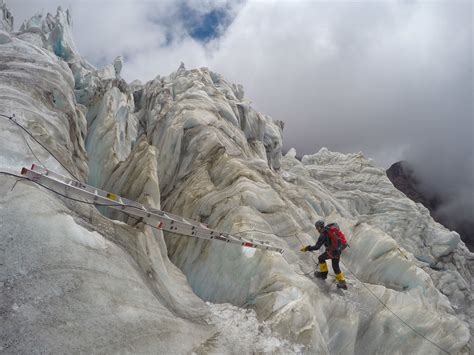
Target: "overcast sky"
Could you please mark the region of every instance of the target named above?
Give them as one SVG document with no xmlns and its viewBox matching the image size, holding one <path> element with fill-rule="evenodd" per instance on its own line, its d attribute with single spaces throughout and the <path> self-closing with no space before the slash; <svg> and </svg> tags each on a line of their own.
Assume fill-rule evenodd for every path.
<svg viewBox="0 0 474 355">
<path fill-rule="evenodd" d="M 473 5 L 471 1 L 446 0 L 428 1 L 256 1 L 166 0 L 154 1 L 110 0 L 106 1 L 68 0 L 6 0 L 15 17 L 17 29 L 23 19 L 43 9 L 54 13 L 57 5 L 71 8 L 76 42 L 81 53 L 92 63 L 99 66 L 111 62 L 118 55 L 124 55 L 125 63 L 122 73 L 126 80 L 149 80 L 158 75 L 167 75 L 178 68 L 181 61 L 189 68 L 205 66 L 224 75 L 230 81 L 243 84 L 246 94 L 258 111 L 285 122 L 284 148 L 296 147 L 298 155 L 313 153 L 325 146 L 331 150 L 348 153 L 361 151 L 379 166 L 386 168 L 393 162 L 403 159 L 413 163 L 428 186 L 450 196 L 456 210 L 472 219 L 474 215 L 473 86 Z"/>
</svg>

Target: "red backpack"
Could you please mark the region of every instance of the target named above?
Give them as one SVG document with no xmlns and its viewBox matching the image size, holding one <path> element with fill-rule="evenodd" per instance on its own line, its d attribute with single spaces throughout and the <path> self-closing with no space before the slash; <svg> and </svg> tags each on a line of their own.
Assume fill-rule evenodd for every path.
<svg viewBox="0 0 474 355">
<path fill-rule="evenodd" d="M 325 228 L 330 239 L 330 249 L 340 251 L 344 250 L 347 246 L 347 242 L 344 235 L 337 224 L 333 223 L 328 225 Z"/>
</svg>

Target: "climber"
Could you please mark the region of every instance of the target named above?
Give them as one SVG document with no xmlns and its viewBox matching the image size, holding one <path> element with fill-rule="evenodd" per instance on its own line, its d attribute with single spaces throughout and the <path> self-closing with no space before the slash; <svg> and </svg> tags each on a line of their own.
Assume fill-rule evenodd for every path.
<svg viewBox="0 0 474 355">
<path fill-rule="evenodd" d="M 324 221 L 320 220 L 315 223 L 316 228 L 319 233 L 319 238 L 314 246 L 305 246 L 300 249 L 302 252 L 319 250 L 323 244 L 327 250 L 318 257 L 320 271 L 316 271 L 314 274 L 317 278 L 326 279 L 328 274 L 328 267 L 325 260 L 328 259 L 332 259 L 332 267 L 336 275 L 337 285 L 338 288 L 347 289 L 347 287 L 344 276 L 339 266 L 339 262 L 342 252 L 347 246 L 347 242 L 344 235 L 340 230 L 336 223 L 328 224 L 326 227 Z"/>
</svg>

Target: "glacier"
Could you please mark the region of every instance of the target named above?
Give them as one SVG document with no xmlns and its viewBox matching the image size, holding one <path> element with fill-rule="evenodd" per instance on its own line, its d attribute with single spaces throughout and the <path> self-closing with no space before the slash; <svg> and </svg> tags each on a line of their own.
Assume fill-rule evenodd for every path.
<svg viewBox="0 0 474 355">
<path fill-rule="evenodd" d="M 284 124 L 254 110 L 241 85 L 229 83 L 223 76 L 206 68 L 187 69 L 183 63 L 169 76 L 158 76 L 146 83 L 128 83 L 119 75 L 124 64 L 120 55 L 110 65 L 97 69 L 81 56 L 73 40 L 70 13 L 59 8 L 56 14 L 35 15 L 14 32 L 13 15 L 0 0 L 0 115 L 13 116 L 53 154 L 54 158 L 7 118 L 0 118 L 0 171 L 13 174 L 34 163 L 145 204 L 206 223 L 212 228 L 266 241 L 285 250 L 283 255 L 164 233 L 120 213 L 65 199 L 30 182 L 0 173 L 0 351 L 7 353 L 61 353 L 66 352 L 215 354 L 267 353 L 370 354 L 375 353 L 472 354 L 473 305 L 472 300 L 474 254 L 469 252 L 457 234 L 436 223 L 423 206 L 412 201 L 394 187 L 383 172 L 361 153 L 341 154 L 324 149 L 298 160 L 294 149 L 282 155 Z M 315 243 L 314 221 L 321 218 L 340 225 L 350 244 L 340 261 L 350 287 L 347 292 L 336 289 L 333 272 L 325 282 L 312 278 L 318 255 L 298 252 L 301 246 Z"/>
</svg>

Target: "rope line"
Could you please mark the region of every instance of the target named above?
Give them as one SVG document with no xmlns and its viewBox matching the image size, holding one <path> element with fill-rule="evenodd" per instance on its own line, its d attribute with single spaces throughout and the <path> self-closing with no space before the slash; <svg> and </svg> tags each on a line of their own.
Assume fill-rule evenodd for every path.
<svg viewBox="0 0 474 355">
<path fill-rule="evenodd" d="M 397 318 L 406 326 L 415 333 L 439 349 L 447 354 L 451 355 L 451 353 L 447 350 L 443 348 L 425 336 L 425 335 L 418 331 L 409 324 L 399 316 L 381 299 L 362 281 L 360 279 L 355 273 L 344 264 L 341 259 L 341 264 L 343 264 L 346 269 L 361 283 L 364 288 L 368 290 L 379 302 L 381 304 L 391 313 Z"/>
<path fill-rule="evenodd" d="M 22 180 L 26 180 L 34 183 L 64 198 L 77 202 L 89 205 L 92 205 L 100 207 L 121 207 L 124 205 L 118 204 L 107 204 L 95 202 L 90 202 L 74 198 L 66 195 L 47 186 L 42 184 L 39 182 L 17 174 L 1 171 L 0 170 L 0 174 L 11 176 L 16 178 L 20 181 Z M 140 223 L 142 223 L 151 227 L 158 230 L 162 230 L 155 226 L 144 221 L 140 218 L 138 218 L 124 211 L 120 210 L 115 210 L 122 213 Z M 139 207 L 127 205 L 129 207 L 135 208 L 141 210 Z"/>
<path fill-rule="evenodd" d="M 45 166 L 35 153 L 31 147 L 28 141 L 27 136 L 26 138 L 23 132 L 20 132 L 27 146 L 31 153 L 35 158 L 38 162 L 40 166 L 45 167 Z"/>
<path fill-rule="evenodd" d="M 416 334 L 424 339 L 439 349 L 447 354 L 452 355 L 449 351 L 443 348 L 428 338 L 423 334 L 414 328 L 399 316 L 381 299 L 377 295 L 340 259 L 340 263 L 344 266 L 347 271 L 354 276 L 357 281 L 362 284 L 362 286 L 368 290 L 370 294 L 372 294 L 378 302 L 398 319 L 411 330 Z M 272 234 L 281 237 L 290 237 L 295 236 L 302 245 L 303 245 L 301 240 L 297 234 L 290 235 L 286 236 L 280 236 L 276 234 L 266 232 L 258 230 L 250 230 L 234 233 L 235 234 L 243 233 L 245 232 L 252 231 L 260 233 L 268 234 Z M 311 272 L 302 274 L 296 273 L 302 276 L 306 276 L 316 271 L 316 269 Z M 313 262 L 318 263 L 314 258 L 315 254 L 312 253 Z M 290 264 L 288 260 L 284 256 L 284 254 L 282 254 L 285 260 Z"/>
<path fill-rule="evenodd" d="M 79 200 L 72 197 L 67 196 L 44 185 L 36 181 L 30 179 L 26 177 L 2 171 L 0 171 L 0 175 L 1 174 L 18 178 L 15 182 L 14 186 L 19 182 L 26 180 L 34 183 L 46 189 L 67 199 L 77 202 L 90 205 L 108 206 L 115 206 L 113 205 L 96 203 L 92 203 L 87 201 Z M 134 252 L 143 257 L 147 258 L 150 257 L 140 249 L 135 246 L 131 245 L 126 245 L 116 237 L 113 242 L 116 243 L 120 246 L 126 249 L 132 249 Z M 116 210 L 122 213 L 135 220 L 140 223 L 142 223 L 151 227 L 158 230 L 162 230 L 155 226 L 145 222 L 133 216 L 126 212 L 120 210 Z M 115 230 L 117 226 L 113 225 L 115 236 L 116 232 Z"/>
<path fill-rule="evenodd" d="M 434 342 L 418 331 L 400 317 L 382 300 L 369 288 L 365 284 L 351 269 L 340 260 L 341 263 L 376 299 L 383 306 L 406 326 L 416 334 L 447 354 L 451 355 L 451 353 Z M 8 172 L 0 171 L 0 174 L 14 177 L 18 179 L 17 182 L 23 180 L 31 181 L 56 194 L 73 201 L 90 205 L 107 207 L 114 206 L 124 206 L 120 204 L 105 204 L 101 203 L 84 201 L 68 196 L 57 191 L 29 178 Z M 41 146 L 72 176 L 77 180 L 80 180 L 72 173 L 42 144 L 25 128 L 14 119 L 15 115 L 14 114 L 10 117 L 0 113 L 0 117 L 5 117 L 18 126 L 32 138 Z M 234 235 L 251 232 L 258 232 L 258 233 L 275 235 L 281 238 L 284 237 L 291 237 L 295 236 L 302 246 L 301 240 L 296 233 L 288 236 L 283 236 L 268 232 L 253 229 L 251 230 L 246 230 L 234 233 L 232 234 Z M 118 210 L 120 212 L 137 221 L 160 231 L 161 229 L 142 220 L 144 219 L 137 218 L 124 211 Z M 35 158 L 44 166 L 32 150 L 24 136 L 23 137 L 28 147 Z M 315 271 L 316 269 L 311 272 L 300 274 L 295 271 L 298 274 L 302 276 L 307 276 Z M 287 263 L 291 263 L 281 254 Z M 314 254 L 312 252 L 312 258 L 315 263 Z M 138 209 L 138 207 L 127 205 L 129 207 L 134 207 Z"/>
<path fill-rule="evenodd" d="M 80 181 L 80 179 L 75 176 L 60 160 L 56 158 L 54 154 L 46 147 L 24 127 L 19 123 L 16 121 L 14 113 L 12 116 L 8 116 L 3 114 L 0 114 L 1 117 L 6 118 L 11 122 L 12 122 L 25 132 L 37 143 L 51 155 L 68 173 L 78 181 Z"/>
</svg>

